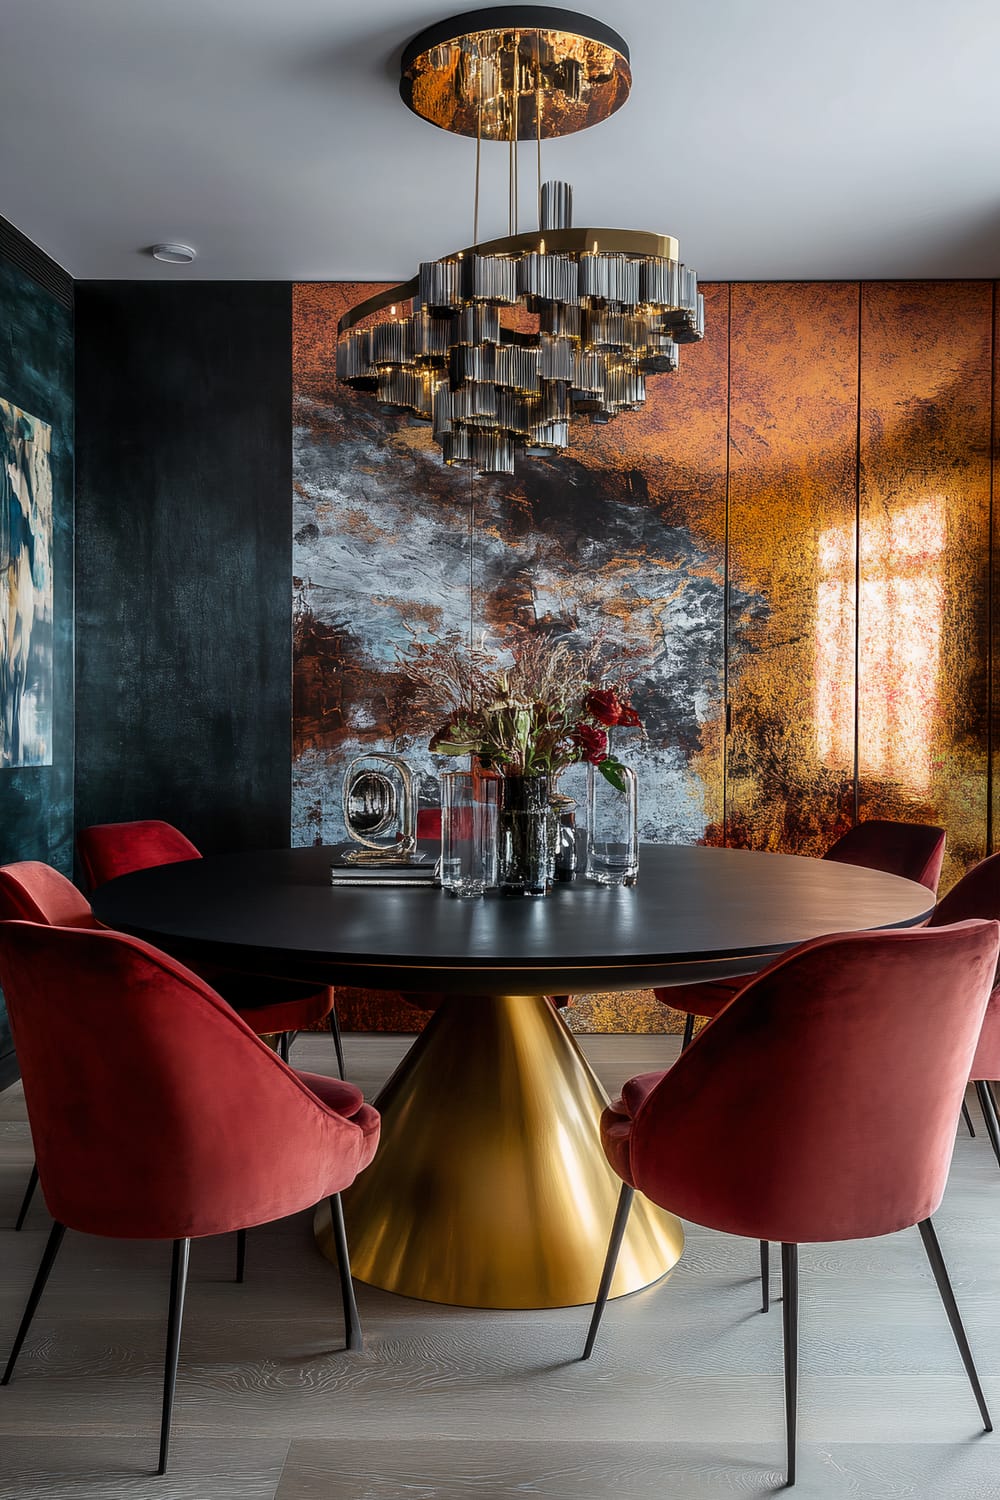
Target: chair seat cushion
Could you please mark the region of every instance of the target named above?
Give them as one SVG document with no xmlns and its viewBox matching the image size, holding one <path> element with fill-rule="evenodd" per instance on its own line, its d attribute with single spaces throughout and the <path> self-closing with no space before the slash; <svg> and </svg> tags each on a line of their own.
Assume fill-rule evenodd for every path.
<svg viewBox="0 0 1000 1500">
<path fill-rule="evenodd" d="M 296 1070 L 299 1079 L 325 1106 L 348 1119 L 361 1130 L 363 1139 L 356 1169 L 357 1173 L 369 1165 L 375 1154 L 379 1142 L 381 1119 L 379 1113 L 370 1105 L 364 1102 L 361 1090 L 351 1083 L 322 1075 Z"/>
<path fill-rule="evenodd" d="M 351 1123 L 356 1125 L 361 1129 L 363 1136 L 363 1145 L 357 1168 L 358 1173 L 369 1165 L 375 1154 L 380 1136 L 381 1118 L 377 1110 L 365 1102 L 351 1118 Z"/>
<path fill-rule="evenodd" d="M 680 1011 L 698 1016 L 714 1018 L 756 975 L 747 975 L 709 983 L 683 985 L 653 989 L 657 1001 Z"/>
<path fill-rule="evenodd" d="M 299 1070 L 294 1070 L 301 1081 L 327 1108 L 353 1121 L 364 1105 L 364 1098 L 361 1090 L 353 1084 L 342 1080 Z"/>
<path fill-rule="evenodd" d="M 258 1035 L 304 1030 L 327 1018 L 334 1005 L 334 990 L 328 986 L 318 986 L 265 976 L 223 972 L 213 972 L 202 975 Z"/>
<path fill-rule="evenodd" d="M 665 1071 L 660 1070 L 639 1075 L 627 1081 L 622 1090 L 622 1095 L 604 1110 L 601 1120 L 601 1140 L 606 1155 L 615 1172 L 631 1186 L 635 1186 L 630 1161 L 630 1145 L 633 1120 L 640 1106 L 665 1076 Z"/>
<path fill-rule="evenodd" d="M 624 1084 L 621 1094 L 621 1103 L 630 1118 L 634 1119 L 640 1107 L 649 1095 L 665 1076 L 667 1070 L 658 1070 L 637 1075 Z"/>
<path fill-rule="evenodd" d="M 997 986 L 991 993 L 970 1074 L 970 1079 L 991 1081 L 1000 1079 L 1000 986 Z"/>
</svg>

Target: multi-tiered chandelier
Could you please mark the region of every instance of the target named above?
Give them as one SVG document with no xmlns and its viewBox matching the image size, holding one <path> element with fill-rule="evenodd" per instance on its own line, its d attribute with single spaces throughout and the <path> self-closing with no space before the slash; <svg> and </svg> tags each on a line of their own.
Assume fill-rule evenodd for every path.
<svg viewBox="0 0 1000 1500">
<path fill-rule="evenodd" d="M 632 78 L 627 44 L 609 27 L 570 11 L 536 6 L 505 6 L 462 14 L 419 33 L 403 53 L 400 93 L 410 108 L 439 127 L 477 139 L 473 245 L 421 266 L 417 277 L 353 307 L 340 321 L 336 373 L 343 382 L 431 422 L 447 463 L 468 465 L 481 473 L 512 473 L 516 450 L 538 457 L 568 447 L 570 420 L 582 416 L 599 423 L 644 405 L 646 375 L 676 371 L 679 345 L 704 337 L 703 303 L 694 274 L 680 263 L 677 239 L 641 231 L 571 227 L 572 191 L 566 183 L 540 181 L 541 140 L 577 131 L 609 117 L 627 100 Z M 507 238 L 479 242 L 479 167 L 482 141 L 506 142 L 509 154 Z M 518 233 L 518 141 L 535 140 L 539 229 Z"/>
</svg>

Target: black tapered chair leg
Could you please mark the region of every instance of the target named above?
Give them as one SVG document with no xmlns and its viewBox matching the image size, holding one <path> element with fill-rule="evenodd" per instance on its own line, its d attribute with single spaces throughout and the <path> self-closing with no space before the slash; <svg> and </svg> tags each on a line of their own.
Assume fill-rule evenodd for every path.
<svg viewBox="0 0 1000 1500">
<path fill-rule="evenodd" d="M 798 1248 L 797 1244 L 781 1243 L 782 1309 L 787 1466 L 786 1485 L 790 1487 L 796 1482 L 798 1348 Z"/>
<path fill-rule="evenodd" d="M 1000 1121 L 998 1117 L 996 1101 L 990 1083 L 984 1080 L 978 1080 L 975 1085 L 987 1130 L 997 1161 L 1000 1166 Z"/>
<path fill-rule="evenodd" d="M 962 1116 L 964 1120 L 970 1137 L 975 1138 L 976 1134 L 971 1115 L 966 1102 L 963 1097 L 962 1108 Z"/>
<path fill-rule="evenodd" d="M 50 1231 L 40 1264 L 30 1293 L 0 1385 L 9 1384 L 17 1358 L 29 1329 L 43 1291 L 66 1232 L 66 1226 L 58 1222 L 54 1222 Z"/>
<path fill-rule="evenodd" d="M 20 1231 L 25 1221 L 38 1181 L 38 1173 L 37 1164 L 33 1163 L 31 1171 L 15 1224 L 15 1231 Z"/>
<path fill-rule="evenodd" d="M 348 1349 L 363 1349 L 363 1337 L 351 1271 L 341 1197 L 339 1193 L 330 1197 L 331 1217 L 341 1288 L 345 1322 L 345 1342 Z"/>
<path fill-rule="evenodd" d="M 245 1228 L 237 1231 L 236 1252 L 236 1283 L 243 1283 L 245 1279 L 247 1232 Z"/>
<path fill-rule="evenodd" d="M 687 1013 L 685 1021 L 681 1052 L 687 1049 L 693 1039 L 695 1017 L 693 1013 Z"/>
<path fill-rule="evenodd" d="M 157 1474 L 162 1476 L 166 1471 L 181 1334 L 190 1250 L 190 1239 L 180 1239 L 173 1242 L 169 1308 L 158 1467 Z"/>
<path fill-rule="evenodd" d="M 766 1314 L 769 1310 L 770 1291 L 769 1242 L 760 1240 L 760 1270 L 762 1302 L 761 1312 Z"/>
<path fill-rule="evenodd" d="M 981 1414 L 985 1430 L 989 1432 L 994 1429 L 982 1389 L 943 1257 L 931 1219 L 927 1218 L 918 1224 L 922 1241 L 964 1365 Z"/>
<path fill-rule="evenodd" d="M 591 1356 L 599 1327 L 608 1298 L 613 1277 L 634 1197 L 635 1189 L 623 1181 L 619 1197 L 602 1274 L 582 1359 L 587 1361 Z"/>
<path fill-rule="evenodd" d="M 340 1028 L 335 1006 L 329 1013 L 329 1027 L 337 1057 L 339 1074 L 342 1080 L 346 1078 L 345 1062 Z"/>
</svg>

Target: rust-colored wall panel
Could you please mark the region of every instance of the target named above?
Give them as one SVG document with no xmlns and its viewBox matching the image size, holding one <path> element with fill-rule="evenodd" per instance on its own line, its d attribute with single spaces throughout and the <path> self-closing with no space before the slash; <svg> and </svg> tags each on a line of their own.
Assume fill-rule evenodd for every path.
<svg viewBox="0 0 1000 1500">
<path fill-rule="evenodd" d="M 1000 346 L 1000 285 L 994 282 L 991 286 L 993 302 L 992 389 L 992 434 L 990 492 L 990 521 L 991 525 L 990 564 L 991 617 L 990 622 L 990 680 L 988 688 L 988 746 L 991 762 L 989 767 L 986 848 L 989 855 L 997 851 L 1000 834 L 1000 707 L 1000 518 L 997 514 L 1000 495 L 1000 373 L 997 356 Z"/>
<path fill-rule="evenodd" d="M 854 568 L 853 555 L 856 478 L 858 289 L 852 284 L 745 284 L 732 286 L 730 422 L 730 592 L 729 695 L 733 719 L 729 740 L 726 836 L 729 844 L 818 855 L 829 844 L 832 832 L 849 824 L 853 805 Z"/>
<path fill-rule="evenodd" d="M 860 817 L 939 823 L 949 832 L 942 891 L 986 853 L 987 717 L 992 286 L 984 282 L 867 283 L 862 291 L 858 751 Z"/>
</svg>

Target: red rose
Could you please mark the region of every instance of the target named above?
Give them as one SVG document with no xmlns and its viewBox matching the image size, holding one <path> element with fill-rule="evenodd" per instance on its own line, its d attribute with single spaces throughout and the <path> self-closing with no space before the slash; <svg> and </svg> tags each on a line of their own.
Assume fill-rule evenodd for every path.
<svg viewBox="0 0 1000 1500">
<path fill-rule="evenodd" d="M 597 765 L 606 758 L 607 746 L 607 733 L 580 721 L 572 732 L 573 743 L 582 751 L 584 760 L 590 764 Z"/>
<path fill-rule="evenodd" d="M 585 709 L 599 722 L 607 726 L 613 726 L 620 723 L 621 705 L 615 692 L 611 689 L 605 690 L 593 690 L 587 696 L 584 702 Z"/>
<path fill-rule="evenodd" d="M 642 727 L 641 719 L 634 708 L 627 704 L 622 706 L 618 720 L 618 725 L 624 727 Z"/>
</svg>

